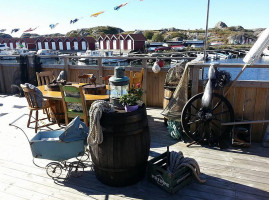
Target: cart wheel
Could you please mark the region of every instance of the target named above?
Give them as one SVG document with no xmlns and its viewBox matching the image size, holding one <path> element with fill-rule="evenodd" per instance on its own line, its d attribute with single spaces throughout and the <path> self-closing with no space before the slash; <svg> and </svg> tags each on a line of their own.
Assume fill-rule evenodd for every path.
<svg viewBox="0 0 269 200">
<path fill-rule="evenodd" d="M 81 156 L 76 157 L 77 160 L 80 161 L 84 162 L 85 161 L 89 160 L 89 152 L 87 149 L 84 154 Z"/>
<path fill-rule="evenodd" d="M 234 121 L 234 111 L 231 105 L 228 100 L 219 94 L 213 93 L 212 98 L 211 105 L 207 108 L 201 107 L 201 100 L 204 93 L 199 93 L 191 98 L 185 105 L 182 111 L 181 119 L 183 131 L 187 134 L 189 138 L 201 144 L 206 143 L 212 146 L 218 145 L 221 147 L 224 138 L 229 138 L 232 126 L 221 126 L 221 123 Z"/>
<path fill-rule="evenodd" d="M 68 167 L 69 167 L 68 172 L 68 176 L 80 177 L 82 174 L 84 170 L 84 168 L 86 168 L 85 164 L 83 162 L 79 161 L 73 161 L 75 162 L 71 162 Z"/>
<path fill-rule="evenodd" d="M 49 177 L 53 178 L 57 178 L 61 175 L 62 171 L 62 165 L 56 162 L 53 162 L 49 163 L 46 167 L 46 171 Z"/>
</svg>

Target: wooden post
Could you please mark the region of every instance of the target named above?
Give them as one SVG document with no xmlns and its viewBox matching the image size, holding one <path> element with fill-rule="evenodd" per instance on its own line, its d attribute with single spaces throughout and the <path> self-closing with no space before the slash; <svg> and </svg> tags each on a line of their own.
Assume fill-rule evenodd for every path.
<svg viewBox="0 0 269 200">
<path fill-rule="evenodd" d="M 3 71 L 3 67 L 0 63 L 0 91 L 4 93 L 6 93 L 5 81 Z"/>
<path fill-rule="evenodd" d="M 192 83 L 191 92 L 191 96 L 193 96 L 197 94 L 198 92 L 199 76 L 199 70 L 201 70 L 197 67 L 191 67 L 190 70 L 191 68 Z"/>
<path fill-rule="evenodd" d="M 144 74 L 142 88 L 144 92 L 142 99 L 145 104 L 147 105 L 147 59 L 142 59 L 142 66 L 144 69 Z"/>
<path fill-rule="evenodd" d="M 191 93 L 191 97 L 197 94 L 198 92 L 199 76 L 199 68 L 197 68 L 193 66 L 191 67 L 190 68 L 191 71 L 190 75 L 191 73 L 192 82 Z M 190 125 L 190 130 L 193 131 L 196 129 L 196 125 L 195 123 Z M 195 112 L 194 108 L 191 108 L 191 112 L 193 115 L 196 111 Z M 193 104 L 196 108 L 197 106 L 197 102 L 194 102 Z"/>
<path fill-rule="evenodd" d="M 69 58 L 68 57 L 64 57 L 64 69 L 66 73 L 67 79 L 67 81 L 71 81 L 71 76 L 69 68 Z"/>
<path fill-rule="evenodd" d="M 34 56 L 33 55 L 29 55 L 28 57 L 28 61 L 30 66 L 33 67 L 33 60 Z"/>
<path fill-rule="evenodd" d="M 98 59 L 98 81 L 101 85 L 102 83 L 103 71 L 102 58 L 98 58 L 97 61 Z"/>
</svg>

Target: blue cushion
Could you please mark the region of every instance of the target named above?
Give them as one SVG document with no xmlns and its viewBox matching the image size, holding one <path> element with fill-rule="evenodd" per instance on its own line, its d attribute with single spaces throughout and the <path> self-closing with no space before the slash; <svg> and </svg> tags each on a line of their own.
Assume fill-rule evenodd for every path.
<svg viewBox="0 0 269 200">
<path fill-rule="evenodd" d="M 43 98 L 43 94 L 42 93 L 38 88 L 33 85 L 29 83 L 25 83 L 25 86 L 30 89 L 34 89 L 36 93 L 36 97 L 37 105 L 38 107 L 42 107 Z M 33 97 L 31 97 L 31 98 L 33 102 Z"/>
<path fill-rule="evenodd" d="M 88 136 L 88 132 L 89 130 L 85 123 L 81 121 L 80 120 L 79 116 L 78 116 L 72 120 L 67 126 L 65 130 L 59 137 L 59 139 L 65 142 L 68 142 L 80 140 L 86 140 L 87 136 Z"/>
</svg>

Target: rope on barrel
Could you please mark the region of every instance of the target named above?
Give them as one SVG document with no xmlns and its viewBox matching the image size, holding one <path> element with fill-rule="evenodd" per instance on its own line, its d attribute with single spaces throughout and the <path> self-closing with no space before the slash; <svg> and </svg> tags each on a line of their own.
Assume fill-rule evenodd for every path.
<svg viewBox="0 0 269 200">
<path fill-rule="evenodd" d="M 100 124 L 100 120 L 103 112 L 114 112 L 114 108 L 107 102 L 103 100 L 97 100 L 92 103 L 89 112 L 89 134 L 87 140 L 88 144 L 91 146 L 93 146 L 97 144 L 101 144 L 103 141 L 103 135 L 102 128 Z"/>
<path fill-rule="evenodd" d="M 184 158 L 183 154 L 180 150 L 179 152 L 171 151 L 170 154 L 170 164 L 168 167 L 168 171 L 172 173 L 176 172 L 176 171 L 182 167 L 187 167 L 192 170 L 193 173 L 196 179 L 201 183 L 205 183 L 207 181 L 200 179 L 199 174 L 200 176 L 200 169 L 198 164 L 196 160 L 195 159 L 186 157 Z"/>
</svg>

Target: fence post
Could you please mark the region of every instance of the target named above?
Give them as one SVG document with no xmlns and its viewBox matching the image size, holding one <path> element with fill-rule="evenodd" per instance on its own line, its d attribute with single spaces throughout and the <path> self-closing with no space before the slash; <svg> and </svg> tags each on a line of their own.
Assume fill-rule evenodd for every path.
<svg viewBox="0 0 269 200">
<path fill-rule="evenodd" d="M 64 57 L 64 69 L 66 73 L 67 79 L 67 81 L 71 81 L 71 76 L 69 68 L 69 58 L 68 57 Z"/>
<path fill-rule="evenodd" d="M 103 69 L 102 62 L 102 58 L 97 57 L 99 58 L 97 59 L 98 61 L 98 82 L 101 83 L 102 83 L 102 78 L 100 77 L 103 77 Z"/>
<path fill-rule="evenodd" d="M 2 93 L 6 93 L 5 81 L 3 71 L 3 67 L 1 63 L 0 65 L 0 90 Z"/>
<path fill-rule="evenodd" d="M 144 103 L 147 105 L 147 59 L 142 59 L 142 67 L 144 68 L 144 72 L 143 81 L 142 88 L 144 92 L 143 96 L 142 98 Z"/>
<path fill-rule="evenodd" d="M 28 57 L 27 55 L 28 59 L 29 66 L 33 67 L 34 64 L 33 61 L 34 56 L 33 55 L 29 55 Z"/>
<path fill-rule="evenodd" d="M 191 72 L 192 83 L 191 92 L 191 96 L 193 96 L 197 94 L 198 92 L 199 76 L 199 69 L 200 71 L 199 67 L 195 66 L 191 66 L 190 68 Z"/>
</svg>

